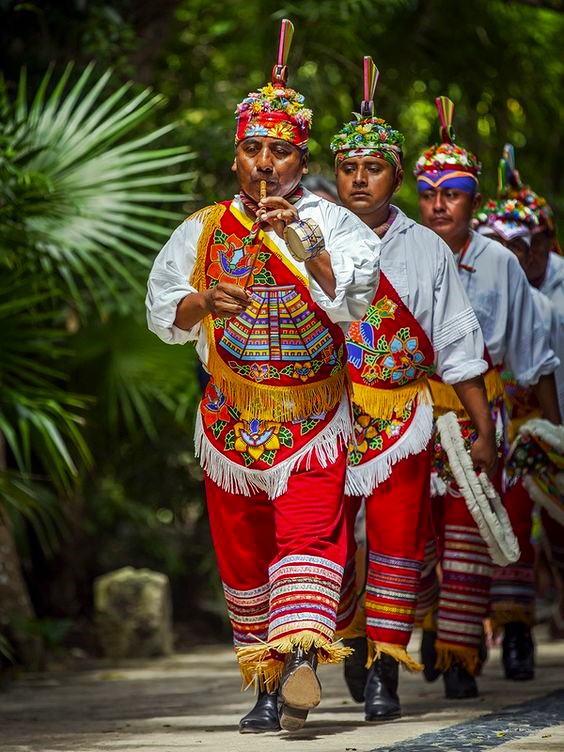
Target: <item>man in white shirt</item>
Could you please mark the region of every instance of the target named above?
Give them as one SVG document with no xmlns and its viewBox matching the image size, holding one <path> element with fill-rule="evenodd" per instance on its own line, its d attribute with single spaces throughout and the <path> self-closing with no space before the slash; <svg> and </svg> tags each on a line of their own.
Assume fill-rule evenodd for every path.
<svg viewBox="0 0 564 752">
<path fill-rule="evenodd" d="M 210 525 L 233 632 L 237 656 L 245 686 L 253 684 L 260 690 L 255 707 L 240 722 L 240 732 L 251 733 L 280 729 L 277 703 L 281 698 L 280 725 L 287 730 L 302 728 L 309 710 L 320 702 L 321 689 L 315 670 L 318 662 L 339 662 L 348 651 L 334 640 L 337 609 L 346 553 L 343 499 L 347 445 L 352 429 L 346 383 L 346 351 L 343 328 L 363 315 L 378 283 L 379 240 L 349 212 L 302 189 L 299 182 L 307 167 L 307 144 L 311 115 L 299 93 L 285 86 L 289 22 L 283 21 L 278 60 L 271 84 L 249 94 L 238 107 L 234 169 L 242 190 L 234 199 L 202 209 L 182 224 L 161 251 L 151 271 L 147 301 L 149 327 L 167 343 L 196 342 L 198 354 L 211 377 L 198 411 L 195 444 L 204 472 Z M 290 224 L 301 241 L 290 250 L 284 239 Z"/>
<path fill-rule="evenodd" d="M 534 622 L 535 610 L 535 592 L 530 581 L 530 570 L 534 562 L 535 552 L 531 544 L 533 501 L 523 480 L 517 478 L 506 493 L 504 500 L 520 542 L 521 558 L 515 565 L 494 569 L 491 597 L 492 603 L 492 623 L 495 630 L 505 626 L 505 669 L 510 678 L 532 678 L 534 666 L 532 662 L 533 652 L 522 650 L 518 639 L 514 639 L 512 647 L 506 633 L 526 634 Z M 513 147 L 506 145 L 498 173 L 502 178 L 498 190 L 501 199 L 487 201 L 476 215 L 475 228 L 481 234 L 495 239 L 514 253 L 531 283 L 529 273 L 535 262 L 532 246 L 535 236 L 546 232 L 547 220 L 551 221 L 551 212 L 545 200 L 522 183 L 514 164 Z M 545 326 L 546 335 L 551 347 L 561 360 L 555 374 L 561 417 L 564 411 L 564 330 L 560 316 L 551 300 L 536 288 L 531 286 L 535 302 Z M 541 505 L 541 519 L 547 550 L 551 549 L 553 565 L 561 573 L 564 568 L 560 552 L 564 547 L 564 528 L 562 524 L 561 503 L 547 495 L 536 495 Z M 514 437 L 520 425 L 539 415 L 538 403 L 531 390 L 519 387 L 508 370 L 504 375 L 508 398 L 511 436 Z M 560 602 L 555 607 L 552 630 L 557 631 L 559 617 L 564 616 Z"/>
<path fill-rule="evenodd" d="M 509 367 L 520 385 L 532 388 L 546 418 L 557 421 L 559 416 L 553 372 L 559 363 L 547 340 L 543 321 L 535 304 L 527 281 L 514 255 L 499 244 L 470 230 L 471 214 L 481 204 L 478 190 L 479 162 L 473 154 L 455 143 L 452 128 L 453 103 L 443 96 L 437 100 L 441 125 L 441 143 L 425 151 L 417 161 L 415 173 L 418 185 L 420 210 L 423 224 L 433 230 L 447 243 L 454 255 L 462 283 L 481 325 L 491 369 L 486 377 L 492 410 L 501 421 L 503 414 L 503 388 L 496 370 Z M 444 523 L 445 543 L 442 559 L 443 579 L 440 587 L 436 639 L 433 627 L 424 633 L 423 654 L 427 679 L 436 678 L 432 663 L 443 670 L 447 696 L 454 698 L 477 696 L 477 686 L 474 678 L 481 668 L 480 645 L 482 637 L 482 621 L 487 612 L 492 571 L 491 560 L 468 514 L 466 518 Z M 437 595 L 435 575 L 431 565 L 422 581 L 425 591 Z M 449 400 L 442 401 L 438 391 L 433 390 L 435 408 L 446 410 L 453 406 Z M 529 633 L 519 633 L 519 640 L 529 645 Z M 502 491 L 501 466 L 496 483 L 498 492 Z M 459 572 L 461 561 L 465 567 L 465 577 Z M 532 584 L 532 568 L 528 574 Z"/>
<path fill-rule="evenodd" d="M 474 463 L 493 473 L 496 462 L 495 427 L 491 420 L 482 374 L 487 368 L 479 324 L 462 287 L 450 249 L 434 233 L 411 220 L 391 202 L 403 179 L 402 158 L 403 135 L 373 113 L 373 91 L 369 85 L 360 109 L 361 117 L 345 124 L 332 141 L 339 199 L 381 238 L 380 283 L 366 315 L 349 329 L 347 340 L 356 432 L 350 448 L 346 490 L 349 548 L 337 628 L 356 652 L 345 660 L 345 677 L 354 699 L 364 701 L 366 721 L 386 721 L 402 715 L 398 694 L 398 665 L 417 671 L 422 667 L 406 652 L 414 621 L 420 575 L 428 536 L 431 445 L 433 415 L 428 376 L 436 370 L 461 398 L 479 431 L 479 439 L 472 447 Z M 356 546 L 353 533 L 355 518 L 363 498 L 366 506 L 367 569 L 365 591 L 359 598 L 355 591 Z M 371 58 L 365 58 L 365 80 L 376 81 L 376 74 Z"/>
</svg>

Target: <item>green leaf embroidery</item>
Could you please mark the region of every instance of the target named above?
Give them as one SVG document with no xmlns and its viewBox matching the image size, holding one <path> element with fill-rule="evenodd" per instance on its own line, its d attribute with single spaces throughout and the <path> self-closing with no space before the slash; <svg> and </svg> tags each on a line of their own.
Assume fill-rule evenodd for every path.
<svg viewBox="0 0 564 752">
<path fill-rule="evenodd" d="M 217 440 L 221 434 L 223 430 L 227 424 L 227 422 L 222 420 L 218 420 L 217 422 L 212 425 L 211 429 L 215 439 Z"/>
<path fill-rule="evenodd" d="M 280 443 L 284 446 L 289 447 L 293 447 L 293 439 L 292 432 L 286 427 L 282 426 L 279 431 L 279 437 Z"/>
<path fill-rule="evenodd" d="M 381 450 L 383 445 L 383 441 L 382 437 L 378 435 L 379 436 L 372 437 L 368 442 L 369 448 L 372 449 L 377 450 Z"/>
<path fill-rule="evenodd" d="M 354 466 L 358 465 L 361 461 L 363 456 L 360 452 L 354 450 L 349 452 L 348 460 L 350 465 Z"/>
<path fill-rule="evenodd" d="M 227 239 L 227 234 L 223 232 L 220 228 L 217 228 L 214 233 L 214 243 L 220 244 L 224 244 Z"/>
<path fill-rule="evenodd" d="M 300 427 L 300 432 L 302 436 L 307 434 L 317 426 L 319 422 L 318 420 L 311 418 L 305 420 L 301 422 Z"/>
<path fill-rule="evenodd" d="M 234 449 L 235 439 L 235 434 L 233 429 L 232 429 L 226 434 L 225 439 L 225 443 L 224 445 L 225 451 L 229 451 Z"/>
<path fill-rule="evenodd" d="M 272 466 L 274 462 L 276 454 L 276 451 L 272 450 L 268 450 L 264 452 L 263 453 L 260 459 L 266 464 L 269 466 Z"/>
<path fill-rule="evenodd" d="M 264 269 L 259 272 L 253 276 L 253 284 L 268 285 L 275 285 L 276 283 L 274 278 L 268 270 Z"/>
</svg>

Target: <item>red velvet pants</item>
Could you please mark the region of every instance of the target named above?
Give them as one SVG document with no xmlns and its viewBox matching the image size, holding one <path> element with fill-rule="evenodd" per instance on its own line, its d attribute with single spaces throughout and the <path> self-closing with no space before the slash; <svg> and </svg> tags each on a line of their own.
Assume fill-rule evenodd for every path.
<svg viewBox="0 0 564 752">
<path fill-rule="evenodd" d="M 286 493 L 271 501 L 262 492 L 249 497 L 224 491 L 206 476 L 205 483 L 211 531 L 236 646 L 260 645 L 259 640 L 271 644 L 304 631 L 332 640 L 335 630 L 337 609 L 346 555 L 345 521 L 343 505 L 343 494 L 347 455 L 344 448 L 336 462 L 324 469 L 313 455 L 309 469 L 300 468 L 291 475 Z"/>
<path fill-rule="evenodd" d="M 429 536 L 429 485 L 431 454 L 430 448 L 396 463 L 389 477 L 366 498 L 366 529 L 368 565 L 365 600 L 366 634 L 369 641 L 379 644 L 383 643 L 405 648 L 409 641 L 413 627 L 420 575 L 424 557 L 425 545 Z M 351 589 L 354 585 L 349 572 L 354 565 L 356 546 L 354 535 L 354 524 L 363 497 L 345 497 L 347 520 L 347 563 L 339 616 L 339 629 L 344 631 L 351 620 Z"/>
</svg>

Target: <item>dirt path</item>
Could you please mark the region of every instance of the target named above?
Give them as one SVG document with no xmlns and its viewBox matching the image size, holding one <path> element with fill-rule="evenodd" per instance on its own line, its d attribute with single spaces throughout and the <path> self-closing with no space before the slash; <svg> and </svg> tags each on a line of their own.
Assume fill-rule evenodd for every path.
<svg viewBox="0 0 564 752">
<path fill-rule="evenodd" d="M 349 698 L 338 667 L 322 667 L 320 674 L 325 689 L 321 706 L 311 713 L 307 728 L 298 734 L 238 735 L 236 728 L 238 720 L 252 704 L 252 694 L 239 694 L 240 680 L 232 652 L 223 645 L 162 660 L 131 662 L 109 668 L 101 664 L 81 671 L 24 676 L 0 694 L 0 751 L 5 752 L 123 752 L 127 751 L 146 752 L 248 752 L 291 749 L 295 752 L 366 752 L 373 750 L 396 752 L 460 752 L 467 749 L 480 750 L 543 752 L 564 752 L 564 643 L 547 643 L 538 632 L 537 679 L 531 682 L 511 683 L 502 679 L 498 649 L 493 651 L 479 684 L 482 695 L 477 700 L 448 701 L 443 698 L 442 683 L 425 684 L 421 677 L 402 672 L 400 686 L 404 718 L 392 723 L 376 725 L 364 724 L 362 708 Z M 516 711 L 503 709 L 518 704 Z"/>
</svg>

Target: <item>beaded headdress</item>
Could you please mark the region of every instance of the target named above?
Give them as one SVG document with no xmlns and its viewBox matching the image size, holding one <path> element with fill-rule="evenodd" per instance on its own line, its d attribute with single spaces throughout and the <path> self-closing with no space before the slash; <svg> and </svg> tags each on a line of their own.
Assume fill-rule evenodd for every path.
<svg viewBox="0 0 564 752">
<path fill-rule="evenodd" d="M 374 116 L 374 94 L 379 76 L 379 72 L 370 56 L 364 56 L 364 98 L 361 104 L 360 113 L 355 113 L 356 119 L 346 123 L 338 133 L 332 139 L 330 147 L 335 155 L 336 165 L 346 159 L 354 157 L 369 156 L 381 158 L 387 161 L 397 170 L 401 165 L 402 151 L 404 140 L 403 134 L 393 128 L 384 120 Z"/>
<path fill-rule="evenodd" d="M 436 100 L 440 123 L 440 132 L 441 142 L 432 146 L 422 153 L 416 163 L 414 174 L 417 180 L 419 192 L 431 188 L 437 189 L 456 188 L 473 194 L 476 190 L 481 167 L 475 155 L 468 150 L 456 144 L 453 128 L 454 104 L 450 99 L 444 96 L 439 96 Z"/>
<path fill-rule="evenodd" d="M 293 24 L 287 19 L 282 19 L 278 50 L 277 62 L 272 71 L 272 82 L 254 92 L 250 92 L 246 98 L 237 106 L 236 113 L 237 126 L 235 140 L 236 144 L 246 138 L 254 136 L 265 136 L 285 140 L 301 148 L 307 145 L 312 118 L 312 111 L 304 106 L 304 96 L 287 86 L 287 61 L 294 30 Z"/>
</svg>

